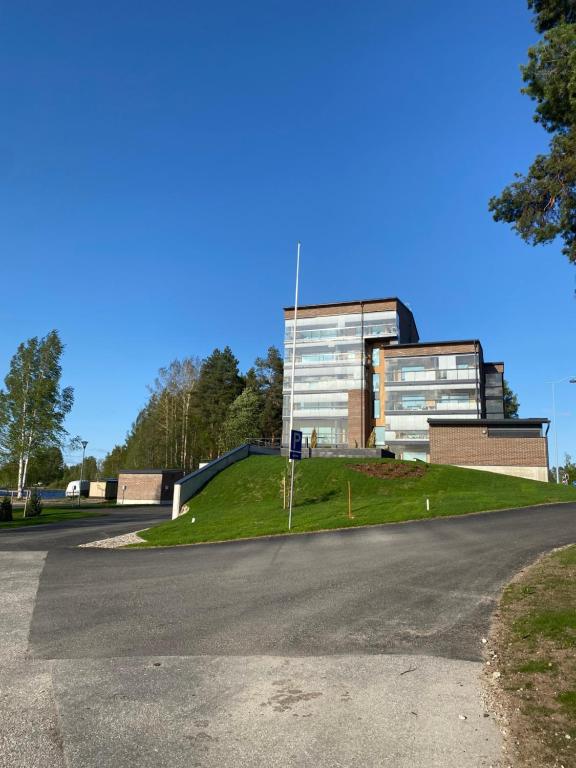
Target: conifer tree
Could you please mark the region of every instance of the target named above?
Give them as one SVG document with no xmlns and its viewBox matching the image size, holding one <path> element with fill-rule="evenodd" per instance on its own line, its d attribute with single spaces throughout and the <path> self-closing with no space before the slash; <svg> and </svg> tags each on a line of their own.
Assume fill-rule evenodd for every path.
<svg viewBox="0 0 576 768">
<path fill-rule="evenodd" d="M 520 405 L 517 395 L 512 390 L 506 380 L 503 381 L 503 394 L 504 418 L 518 418 L 518 414 Z"/>
<path fill-rule="evenodd" d="M 536 102 L 534 118 L 551 136 L 548 153 L 538 155 L 526 174 L 517 173 L 515 181 L 504 189 L 500 196 L 490 199 L 489 208 L 495 220 L 508 222 L 526 242 L 534 245 L 551 242 L 558 237 L 563 241 L 563 253 L 576 264 L 576 3 L 572 0 L 529 0 L 528 5 L 534 12 L 534 23 L 538 32 L 543 33 L 541 40 L 528 51 L 529 61 L 522 69 L 525 86 L 522 92 Z"/>
<path fill-rule="evenodd" d="M 258 437 L 261 418 L 261 399 L 257 391 L 252 387 L 248 387 L 233 401 L 228 410 L 228 414 L 223 426 L 223 438 L 225 450 L 230 450 L 244 443 L 251 438 Z"/>
<path fill-rule="evenodd" d="M 207 459 L 215 458 L 219 454 L 222 447 L 222 428 L 228 414 L 228 408 L 243 390 L 244 383 L 238 369 L 238 361 L 234 356 L 231 349 L 227 346 L 223 350 L 215 349 L 209 357 L 202 363 L 194 400 L 194 411 L 203 435 L 203 444 Z"/>
<path fill-rule="evenodd" d="M 262 437 L 276 439 L 281 437 L 282 431 L 283 383 L 283 360 L 278 349 L 272 345 L 268 350 L 265 358 L 257 358 L 255 362 L 256 368 L 256 377 L 263 401 L 260 427 Z"/>
</svg>

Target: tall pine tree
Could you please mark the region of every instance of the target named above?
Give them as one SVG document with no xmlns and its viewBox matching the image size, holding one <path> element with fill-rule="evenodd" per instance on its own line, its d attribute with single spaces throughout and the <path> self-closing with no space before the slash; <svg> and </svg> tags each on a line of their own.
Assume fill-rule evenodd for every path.
<svg viewBox="0 0 576 768">
<path fill-rule="evenodd" d="M 274 345 L 268 348 L 266 358 L 257 358 L 255 362 L 256 370 L 256 380 L 263 400 L 260 426 L 261 436 L 274 440 L 281 438 L 282 430 L 283 384 L 283 369 L 284 363 L 279 351 Z"/>
<path fill-rule="evenodd" d="M 522 91 L 536 103 L 534 118 L 551 136 L 548 153 L 537 155 L 526 175 L 516 173 L 516 180 L 490 201 L 489 206 L 495 220 L 509 223 L 526 242 L 533 245 L 551 242 L 559 236 L 563 242 L 563 253 L 576 264 L 576 3 L 572 0 L 529 0 L 528 6 L 534 11 L 534 23 L 538 32 L 543 33 L 542 39 L 528 51 L 529 61 L 522 69 L 525 87 Z"/>
<path fill-rule="evenodd" d="M 230 347 L 226 346 L 223 350 L 215 349 L 209 357 L 205 359 L 201 367 L 194 397 L 194 414 L 202 434 L 202 443 L 206 459 L 212 459 L 218 456 L 223 450 L 223 424 L 227 417 L 229 407 L 242 391 L 244 387 L 244 381 L 238 371 L 238 361 L 234 356 Z"/>
</svg>

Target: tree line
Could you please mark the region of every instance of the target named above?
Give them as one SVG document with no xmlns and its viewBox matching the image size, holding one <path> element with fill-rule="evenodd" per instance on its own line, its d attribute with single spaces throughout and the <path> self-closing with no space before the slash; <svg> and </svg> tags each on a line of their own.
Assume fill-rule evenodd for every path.
<svg viewBox="0 0 576 768">
<path fill-rule="evenodd" d="M 237 359 L 228 345 L 223 349 L 215 349 L 204 361 L 192 356 L 177 360 L 160 369 L 150 388 L 148 400 L 137 416 L 123 444 L 115 446 L 101 461 L 89 455 L 84 458 L 83 476 L 87 481 L 116 476 L 121 469 L 178 468 L 188 471 L 251 438 L 280 439 L 282 427 L 283 360 L 276 346 L 269 347 L 265 357 L 258 357 L 246 375 L 240 372 Z M 73 388 L 61 386 L 61 358 L 64 348 L 57 331 L 53 330 L 44 337 L 34 337 L 20 344 L 12 360 L 0 394 L 0 486 L 15 487 L 22 493 L 24 487 L 38 484 L 62 487 L 80 476 L 80 464 L 66 466 L 61 448 L 78 449 L 80 438 L 70 436 L 64 427 L 64 421 L 74 402 Z"/>
<path fill-rule="evenodd" d="M 189 471 L 198 467 L 199 462 L 210 460 L 251 438 L 277 440 L 281 437 L 282 419 L 283 360 L 277 348 L 273 346 L 268 349 L 266 356 L 257 358 L 253 367 L 244 375 L 240 373 L 237 360 L 229 346 L 222 350 L 216 349 L 204 360 L 192 357 L 172 361 L 167 367 L 161 368 L 151 387 L 148 400 L 135 419 L 124 443 L 113 448 L 102 462 L 102 476 L 115 476 L 120 469 L 168 468 L 173 467 Z"/>
</svg>

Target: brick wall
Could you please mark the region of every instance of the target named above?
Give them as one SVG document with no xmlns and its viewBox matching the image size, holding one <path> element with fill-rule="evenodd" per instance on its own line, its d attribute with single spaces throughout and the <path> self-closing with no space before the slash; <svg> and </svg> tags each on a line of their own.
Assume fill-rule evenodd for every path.
<svg viewBox="0 0 576 768">
<path fill-rule="evenodd" d="M 370 413 L 370 399 L 368 390 L 348 390 L 348 443 L 349 447 L 365 447 L 369 435 L 372 430 L 372 421 Z M 364 410 L 364 418 L 362 422 L 362 407 Z"/>
<path fill-rule="evenodd" d="M 546 437 L 489 437 L 486 425 L 454 426 L 435 425 L 430 421 L 430 459 L 431 463 L 473 466 L 497 466 L 548 467 L 547 441 Z"/>
<path fill-rule="evenodd" d="M 161 502 L 162 473 L 137 473 L 123 472 L 119 474 L 118 483 L 118 499 L 127 501 L 132 500 L 147 500 Z M 124 485 L 128 486 L 125 491 L 123 489 Z"/>
<path fill-rule="evenodd" d="M 351 314 L 362 312 L 362 303 L 351 303 L 338 306 L 334 305 L 311 307 L 303 307 L 298 309 L 298 319 Z M 387 311 L 397 311 L 398 305 L 396 301 L 368 301 L 363 303 L 364 313 Z M 294 318 L 294 309 L 284 309 L 284 316 L 286 320 Z"/>
<path fill-rule="evenodd" d="M 382 347 L 382 350 L 386 357 L 404 357 L 453 354 L 459 354 L 474 353 L 477 345 L 479 352 L 481 349 L 480 344 L 476 345 L 468 343 L 460 343 L 441 345 L 419 345 L 413 348 L 405 348 L 392 345 Z"/>
</svg>

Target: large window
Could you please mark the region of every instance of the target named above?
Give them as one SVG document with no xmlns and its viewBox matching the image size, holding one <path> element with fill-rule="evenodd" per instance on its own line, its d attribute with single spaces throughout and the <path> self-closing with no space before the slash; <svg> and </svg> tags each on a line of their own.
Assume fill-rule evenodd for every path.
<svg viewBox="0 0 576 768">
<path fill-rule="evenodd" d="M 475 411 L 477 407 L 475 389 L 438 389 L 434 388 L 423 390 L 406 389 L 402 388 L 397 391 L 392 391 L 388 388 L 386 392 L 386 401 L 385 406 L 386 412 L 403 411 Z"/>
<path fill-rule="evenodd" d="M 389 358 L 386 362 L 386 382 L 391 383 L 406 383 L 444 381 L 471 381 L 476 379 L 477 373 L 476 356 L 472 354 L 449 354 L 404 358 Z"/>
</svg>

